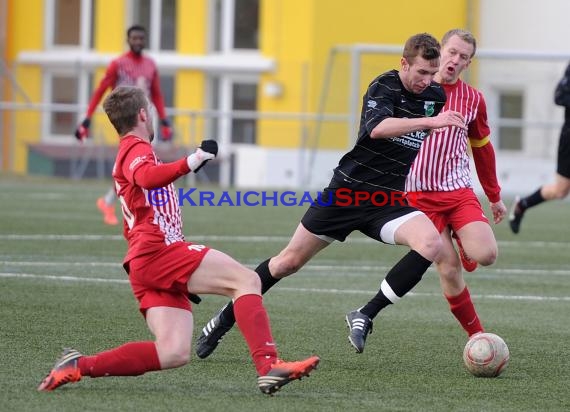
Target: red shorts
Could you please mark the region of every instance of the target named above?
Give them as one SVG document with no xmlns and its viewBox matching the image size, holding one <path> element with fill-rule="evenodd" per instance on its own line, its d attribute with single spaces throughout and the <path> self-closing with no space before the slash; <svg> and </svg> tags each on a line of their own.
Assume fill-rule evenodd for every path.
<svg viewBox="0 0 570 412">
<path fill-rule="evenodd" d="M 452 230 L 456 232 L 468 223 L 479 221 L 489 223 L 489 221 L 485 215 L 478 199 L 472 189 L 465 188 L 447 192 L 408 192 L 407 199 L 409 204 L 425 213 L 430 219 L 440 233 L 444 230 L 446 226 L 450 226 Z"/>
<path fill-rule="evenodd" d="M 191 305 L 189 300 L 187 283 L 192 273 L 197 269 L 205 255 L 210 249 L 206 246 L 185 242 L 177 242 L 164 248 L 153 254 L 144 255 L 133 259 L 128 263 L 129 273 L 129 279 L 133 293 L 139 302 L 139 308 L 143 316 L 150 307 L 164 306 L 191 310 Z"/>
</svg>

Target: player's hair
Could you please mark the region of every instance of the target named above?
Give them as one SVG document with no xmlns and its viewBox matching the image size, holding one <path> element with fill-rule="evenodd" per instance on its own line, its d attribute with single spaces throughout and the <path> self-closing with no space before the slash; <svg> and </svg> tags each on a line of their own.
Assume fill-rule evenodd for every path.
<svg viewBox="0 0 570 412">
<path fill-rule="evenodd" d="M 440 45 L 437 39 L 428 33 L 420 33 L 411 37 L 406 41 L 403 52 L 403 56 L 410 65 L 418 55 L 427 60 L 433 60 L 440 57 Z"/>
<path fill-rule="evenodd" d="M 141 88 L 130 86 L 119 86 L 112 91 L 105 100 L 103 104 L 103 108 L 109 119 L 119 135 L 122 136 L 131 131 L 137 124 L 137 117 L 140 109 L 148 110 L 148 101 L 144 92 Z"/>
<path fill-rule="evenodd" d="M 141 31 L 145 33 L 146 35 L 146 29 L 144 26 L 136 24 L 137 25 L 133 25 L 127 29 L 127 37 L 129 37 L 132 31 Z"/>
<path fill-rule="evenodd" d="M 463 29 L 456 28 L 450 30 L 445 33 L 441 41 L 442 47 L 446 44 L 452 36 L 456 35 L 464 41 L 469 44 L 473 46 L 473 51 L 470 57 L 473 57 L 475 54 L 477 46 L 475 37 L 472 33 L 468 31 Z"/>
</svg>

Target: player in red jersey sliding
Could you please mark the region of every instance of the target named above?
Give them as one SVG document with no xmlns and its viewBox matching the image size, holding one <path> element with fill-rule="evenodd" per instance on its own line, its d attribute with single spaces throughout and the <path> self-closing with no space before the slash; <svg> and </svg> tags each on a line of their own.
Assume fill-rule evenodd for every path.
<svg viewBox="0 0 570 412">
<path fill-rule="evenodd" d="M 153 371 L 179 367 L 189 362 L 193 327 L 193 318 L 188 293 L 218 294 L 232 298 L 238 326 L 248 345 L 258 376 L 258 387 L 263 393 L 272 394 L 286 384 L 309 374 L 318 365 L 319 359 L 316 355 L 295 363 L 279 360 L 268 317 L 261 298 L 261 283 L 258 276 L 226 254 L 203 245 L 186 242 L 182 233 L 182 218 L 173 181 L 192 171 L 196 172 L 208 161 L 215 157 L 218 149 L 215 141 L 207 140 L 192 154 L 175 162 L 162 164 L 150 146 L 154 136 L 152 116 L 149 112 L 149 103 L 142 88 L 123 86 L 115 89 L 104 102 L 105 112 L 120 136 L 120 145 L 113 171 L 113 175 L 124 218 L 124 235 L 128 244 L 128 250 L 123 262 L 133 292 L 139 303 L 139 308 L 156 340 L 133 342 L 88 357 L 73 349 L 66 349 L 51 371 L 37 388 L 41 391 L 51 391 L 66 383 L 77 382 L 83 377 L 134 376 Z M 156 190 L 160 190 L 160 199 L 155 198 Z"/>
<path fill-rule="evenodd" d="M 81 141 L 88 137 L 92 116 L 107 89 L 113 89 L 119 86 L 136 86 L 142 88 L 149 97 L 157 111 L 161 123 L 160 138 L 166 142 L 172 139 L 172 129 L 166 115 L 164 100 L 161 92 L 159 76 L 155 62 L 149 57 L 143 54 L 146 43 L 146 31 L 143 26 L 133 25 L 127 31 L 127 41 L 130 50 L 113 60 L 109 65 L 103 78 L 94 92 L 91 99 L 84 119 L 75 131 L 76 138 Z M 115 213 L 115 205 L 116 199 L 114 187 L 97 200 L 97 207 L 101 211 L 105 224 L 116 225 L 118 221 Z"/>
<path fill-rule="evenodd" d="M 470 143 L 478 176 L 489 202 L 495 224 L 500 223 L 506 214 L 506 207 L 501 199 L 495 164 L 495 153 L 489 137 L 490 131 L 487 121 L 486 105 L 482 94 L 459 78 L 462 72 L 469 66 L 476 51 L 476 38 L 466 30 L 454 29 L 447 32 L 442 39 L 440 70 L 434 77 L 445 89 L 447 100 L 443 110 L 459 111 L 465 118 L 469 130 L 452 127 L 438 129 L 424 142 L 412 166 L 406 182 L 409 204 L 421 210 L 429 217 L 440 232 L 443 242 L 443 248 L 435 262 L 440 276 L 441 287 L 455 317 L 470 336 L 483 330 L 461 271 L 462 264 L 466 271 L 474 271 L 478 264 L 486 266 L 494 263 L 498 255 L 497 244 L 492 230 L 473 189 L 467 148 Z M 456 239 L 460 256 L 453 246 L 452 238 Z"/>
</svg>

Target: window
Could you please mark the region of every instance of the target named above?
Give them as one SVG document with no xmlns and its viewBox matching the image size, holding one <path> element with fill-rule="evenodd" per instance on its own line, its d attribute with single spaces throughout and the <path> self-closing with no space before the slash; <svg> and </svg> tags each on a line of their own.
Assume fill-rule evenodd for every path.
<svg viewBox="0 0 570 412">
<path fill-rule="evenodd" d="M 258 35 L 259 25 L 259 0 L 213 0 L 210 12 L 212 24 L 211 25 L 210 42 L 212 51 L 226 53 L 237 50 L 257 50 L 259 47 Z"/>
<path fill-rule="evenodd" d="M 233 99 L 232 110 L 245 111 L 255 111 L 257 107 L 257 102 L 256 98 L 257 94 L 257 84 L 247 84 L 233 83 Z M 241 143 L 256 144 L 255 119 L 251 118 L 232 119 L 232 142 L 237 143 Z"/>
<path fill-rule="evenodd" d="M 256 121 L 255 114 L 251 114 L 246 113 L 235 115 L 234 112 L 239 111 L 254 112 L 257 108 L 257 98 L 258 80 L 254 77 L 250 78 L 246 76 L 238 78 L 234 78 L 230 76 L 211 77 L 209 97 L 210 108 L 217 113 L 209 120 L 208 133 L 213 136 L 218 136 L 221 142 L 225 144 L 229 143 L 256 144 Z"/>
<path fill-rule="evenodd" d="M 220 82 L 219 78 L 212 78 L 209 83 L 209 87 L 208 98 L 209 102 L 208 106 L 211 110 L 216 111 L 221 111 L 220 94 Z M 221 141 L 222 135 L 220 131 L 221 123 L 223 116 L 220 114 L 216 114 L 208 118 L 207 135 L 210 136 L 218 136 Z"/>
<path fill-rule="evenodd" d="M 137 1 L 133 1 L 133 15 L 132 24 L 142 25 L 144 27 L 148 30 L 150 30 L 151 23 L 150 25 L 151 0 L 139 0 Z M 149 35 L 153 35 L 150 32 Z M 149 40 L 147 37 L 147 43 Z"/>
<path fill-rule="evenodd" d="M 162 94 L 164 99 L 165 107 L 173 107 L 174 105 L 175 76 L 173 75 L 160 75 L 160 85 Z"/>
<path fill-rule="evenodd" d="M 86 72 L 76 73 L 72 71 L 62 69 L 53 71 L 49 70 L 44 71 L 43 78 L 43 85 L 44 103 L 53 108 L 42 112 L 42 140 L 47 141 L 61 141 L 66 143 L 70 142 L 69 137 L 73 132 L 78 124 L 83 118 L 85 106 L 80 103 L 85 102 L 92 93 L 93 74 Z M 71 105 L 68 107 L 55 107 L 51 105 Z"/>
<path fill-rule="evenodd" d="M 174 105 L 175 77 L 172 75 L 160 75 L 160 86 L 162 94 L 163 94 L 164 102 L 166 108 L 173 107 Z M 157 127 L 159 133 L 161 132 L 161 128 Z"/>
<path fill-rule="evenodd" d="M 161 20 L 161 24 L 160 49 L 165 50 L 176 50 L 175 34 L 176 36 L 176 0 L 163 0 L 162 5 Z"/>
<path fill-rule="evenodd" d="M 55 74 L 50 76 L 49 87 L 51 91 L 51 99 L 49 103 L 54 104 L 77 104 L 78 100 L 78 94 L 79 84 L 77 76 L 67 75 Z M 73 111 L 65 111 L 52 111 L 50 116 L 49 127 L 49 133 L 52 135 L 64 135 L 69 136 L 76 127 L 78 120 L 77 113 Z"/>
<path fill-rule="evenodd" d="M 259 9 L 259 0 L 235 0 L 234 27 L 234 39 L 233 46 L 237 49 L 259 49 L 258 38 L 258 33 L 259 23 L 258 19 Z"/>
<path fill-rule="evenodd" d="M 55 0 L 54 31 L 54 44 L 59 45 L 80 45 L 80 32 L 79 28 L 80 24 L 80 0 Z"/>
<path fill-rule="evenodd" d="M 148 33 L 147 46 L 150 50 L 156 51 L 161 50 L 176 50 L 176 0 L 132 0 L 132 24 L 139 24 L 145 27 Z"/>
<path fill-rule="evenodd" d="M 88 49 L 93 47 L 94 36 L 93 35 L 96 0 L 46 0 L 45 8 L 46 12 L 45 19 L 45 44 L 47 49 L 55 47 L 76 47 Z"/>
<path fill-rule="evenodd" d="M 222 14 L 222 5 L 220 0 L 215 0 L 212 7 L 210 11 L 211 16 L 210 20 L 214 23 L 210 25 L 211 30 L 210 37 L 211 37 L 210 46 L 211 51 L 217 52 L 222 51 L 222 33 L 223 29 Z"/>
<path fill-rule="evenodd" d="M 506 119 L 509 123 L 516 122 L 522 122 L 523 116 L 523 96 L 522 92 L 514 92 L 501 92 L 499 96 L 499 114 L 500 118 L 499 125 L 499 149 L 504 150 L 512 150 L 521 151 L 523 148 L 523 142 L 522 125 L 512 124 L 504 125 Z"/>
</svg>

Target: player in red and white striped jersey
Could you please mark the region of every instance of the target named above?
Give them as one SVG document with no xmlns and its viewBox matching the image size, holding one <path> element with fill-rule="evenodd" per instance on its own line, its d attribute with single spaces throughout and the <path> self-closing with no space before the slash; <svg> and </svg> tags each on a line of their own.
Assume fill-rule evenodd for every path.
<svg viewBox="0 0 570 412">
<path fill-rule="evenodd" d="M 41 391 L 51 391 L 65 384 L 80 381 L 82 377 L 135 376 L 148 372 L 184 366 L 189 361 L 193 328 L 192 310 L 188 296 L 189 292 L 224 295 L 233 299 L 236 319 L 249 348 L 258 376 L 257 386 L 263 393 L 272 394 L 286 384 L 309 374 L 321 360 L 316 355 L 295 363 L 278 360 L 276 345 L 273 339 L 268 316 L 262 302 L 260 279 L 255 273 L 222 252 L 183 240 L 181 214 L 173 183 L 178 178 L 191 172 L 196 172 L 217 154 L 217 142 L 207 139 L 196 152 L 175 162 L 163 164 L 157 158 L 151 145 L 154 135 L 152 116 L 149 110 L 149 102 L 142 89 L 137 87 L 122 86 L 115 89 L 104 102 L 105 113 L 121 137 L 113 174 L 124 216 L 124 233 L 128 243 L 128 251 L 123 262 L 132 289 L 149 329 L 155 337 L 154 341 L 129 342 L 113 349 L 87 356 L 74 349 L 66 349 L 51 371 L 37 388 Z"/>
<path fill-rule="evenodd" d="M 464 30 L 454 29 L 447 32 L 442 39 L 442 53 L 439 73 L 434 77 L 445 89 L 447 100 L 443 110 L 451 110 L 459 112 L 465 117 L 468 131 L 453 126 L 435 130 L 424 142 L 412 166 L 406 182 L 409 203 L 427 214 L 441 234 L 444 246 L 436 261 L 443 292 L 449 303 L 452 312 L 469 335 L 484 331 L 482 327 L 461 272 L 462 263 L 467 272 L 475 270 L 478 264 L 486 266 L 494 263 L 497 257 L 497 244 L 491 227 L 473 190 L 468 151 L 468 141 L 471 146 L 478 177 L 489 200 L 495 225 L 506 216 L 506 208 L 501 198 L 496 172 L 494 149 L 489 138 L 490 132 L 487 122 L 487 115 L 484 97 L 479 91 L 459 79 L 460 74 L 468 67 L 476 50 L 476 41 L 472 34 Z M 456 238 L 459 251 L 459 257 L 451 239 Z"/>
<path fill-rule="evenodd" d="M 92 96 L 84 119 L 75 131 L 76 138 L 81 141 L 88 137 L 91 118 L 107 89 L 113 89 L 119 86 L 135 86 L 143 89 L 156 108 L 161 123 L 160 136 L 161 140 L 168 141 L 172 138 L 172 129 L 166 115 L 164 100 L 161 92 L 159 76 L 155 62 L 149 57 L 143 54 L 146 42 L 146 30 L 143 26 L 133 25 L 127 31 L 127 41 L 130 50 L 113 60 L 109 65 L 104 76 Z M 103 215 L 104 223 L 112 225 L 117 225 L 118 221 L 115 215 L 115 204 L 116 198 L 114 189 L 111 189 L 107 194 L 97 200 L 97 206 Z"/>
</svg>

